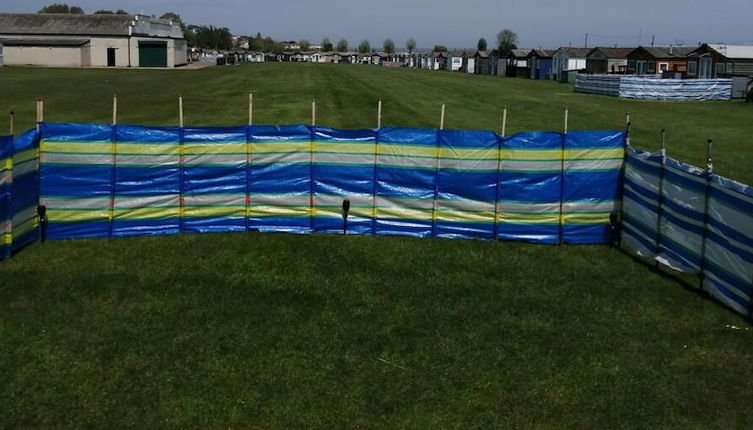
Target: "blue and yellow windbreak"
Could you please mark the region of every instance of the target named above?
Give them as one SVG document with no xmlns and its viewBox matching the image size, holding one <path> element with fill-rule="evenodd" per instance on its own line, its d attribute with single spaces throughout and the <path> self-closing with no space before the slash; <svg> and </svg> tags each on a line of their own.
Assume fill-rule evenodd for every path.
<svg viewBox="0 0 753 430">
<path fill-rule="evenodd" d="M 23 247 L 35 241 L 38 236 L 38 228 L 37 207 L 39 199 L 39 179 L 38 170 L 39 162 L 37 133 L 35 129 L 26 132 L 15 138 L 8 136 L 0 137 L 0 259 L 6 258 Z"/>
<path fill-rule="evenodd" d="M 596 131 L 563 133 L 523 133 L 504 138 L 492 132 L 396 128 L 341 130 L 306 125 L 178 128 L 79 124 L 43 124 L 41 148 L 41 201 L 48 209 L 50 238 L 100 237 L 168 234 L 186 232 L 255 231 L 305 233 L 342 232 L 342 200 L 351 200 L 348 233 L 424 237 L 507 239 L 547 243 L 603 243 L 609 239 L 609 215 L 616 210 L 626 137 L 621 131 Z"/>
</svg>

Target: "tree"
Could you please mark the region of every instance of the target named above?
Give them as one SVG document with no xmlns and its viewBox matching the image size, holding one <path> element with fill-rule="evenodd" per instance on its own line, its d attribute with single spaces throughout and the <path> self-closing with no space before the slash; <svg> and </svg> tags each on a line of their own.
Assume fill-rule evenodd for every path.
<svg viewBox="0 0 753 430">
<path fill-rule="evenodd" d="M 371 46 L 369 41 L 368 40 L 364 40 L 358 44 L 358 52 L 362 54 L 368 53 L 371 52 Z"/>
<path fill-rule="evenodd" d="M 406 48 L 409 52 L 411 55 L 413 52 L 416 48 L 416 43 L 415 39 L 411 38 L 406 41 Z"/>
<path fill-rule="evenodd" d="M 435 45 L 433 49 L 433 52 L 447 52 L 448 50 L 446 46 L 442 45 Z"/>
<path fill-rule="evenodd" d="M 340 39 L 337 44 L 336 47 L 336 51 L 339 52 L 347 52 L 349 47 L 348 45 L 348 41 L 345 39 Z"/>
<path fill-rule="evenodd" d="M 52 4 L 47 6 L 40 9 L 38 13 L 46 13 L 69 14 L 85 14 L 82 8 L 75 6 L 69 6 L 66 4 Z"/>
<path fill-rule="evenodd" d="M 322 40 L 321 45 L 321 49 L 326 52 L 331 52 L 333 49 L 333 45 L 330 40 L 330 39 L 326 37 Z"/>
<path fill-rule="evenodd" d="M 482 38 L 479 39 L 477 43 L 477 49 L 480 51 L 486 51 L 487 49 L 487 43 L 486 39 L 482 37 Z"/>
<path fill-rule="evenodd" d="M 114 14 L 120 15 L 129 13 L 122 9 L 118 9 L 118 10 L 114 12 L 110 10 L 105 10 L 101 9 L 94 12 L 95 15 Z"/>
<path fill-rule="evenodd" d="M 500 56 L 507 56 L 513 49 L 517 49 L 518 37 L 516 33 L 510 29 L 507 28 L 500 31 L 497 35 L 497 44 Z"/>
<path fill-rule="evenodd" d="M 302 39 L 299 43 L 300 49 L 301 51 L 305 51 L 309 50 L 310 46 L 310 42 L 306 39 Z"/>
<path fill-rule="evenodd" d="M 389 38 L 383 42 L 383 49 L 385 53 L 389 54 L 393 54 L 395 51 L 395 44 L 393 40 Z"/>
<path fill-rule="evenodd" d="M 183 22 L 179 14 L 172 12 L 166 12 L 160 16 L 160 19 L 163 20 L 173 21 L 174 22 L 181 23 Z"/>
</svg>

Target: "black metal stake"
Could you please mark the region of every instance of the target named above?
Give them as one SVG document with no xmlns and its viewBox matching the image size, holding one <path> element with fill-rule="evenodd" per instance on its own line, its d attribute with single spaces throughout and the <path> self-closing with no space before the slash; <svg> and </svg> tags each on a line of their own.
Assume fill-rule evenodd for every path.
<svg viewBox="0 0 753 430">
<path fill-rule="evenodd" d="M 347 235 L 347 221 L 351 203 L 349 199 L 344 199 L 342 205 L 343 227 L 343 235 Z"/>
<path fill-rule="evenodd" d="M 46 242 L 47 233 L 48 219 L 46 211 L 47 209 L 45 205 L 39 205 L 37 211 L 39 217 L 40 239 L 42 243 Z"/>
</svg>

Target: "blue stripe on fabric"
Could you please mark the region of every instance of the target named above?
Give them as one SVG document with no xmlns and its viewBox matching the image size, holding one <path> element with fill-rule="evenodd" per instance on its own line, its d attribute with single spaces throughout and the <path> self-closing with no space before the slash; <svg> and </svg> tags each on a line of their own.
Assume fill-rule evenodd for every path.
<svg viewBox="0 0 753 430">
<path fill-rule="evenodd" d="M 324 217 L 318 216 L 314 218 L 314 232 L 319 233 L 342 234 L 344 225 L 342 217 Z M 356 218 L 351 215 L 348 219 L 347 228 L 347 234 L 367 235 L 371 233 L 373 220 L 370 218 Z"/>
<path fill-rule="evenodd" d="M 668 211 L 663 211 L 662 218 L 670 222 L 680 228 L 687 231 L 695 234 L 701 236 L 703 235 L 703 226 L 694 225 L 676 216 L 672 213 Z"/>
<path fill-rule="evenodd" d="M 623 193 L 623 197 L 628 199 L 632 202 L 649 210 L 655 213 L 658 212 L 658 204 L 653 204 L 646 201 L 640 198 L 639 194 L 638 194 L 631 190 L 625 189 Z"/>
<path fill-rule="evenodd" d="M 129 125 L 117 125 L 115 132 L 115 138 L 119 144 L 128 143 L 174 144 L 180 143 L 180 127 L 152 127 Z M 105 140 L 110 140 L 109 135 Z"/>
<path fill-rule="evenodd" d="M 17 153 L 30 149 L 34 148 L 38 148 L 39 144 L 38 136 L 35 128 L 28 130 L 15 138 L 13 143 L 14 147 L 14 152 Z"/>
<path fill-rule="evenodd" d="M 47 230 L 47 238 L 53 240 L 60 239 L 83 238 L 104 238 L 108 237 L 110 223 L 108 219 L 99 221 L 63 222 L 58 222 L 50 221 Z"/>
<path fill-rule="evenodd" d="M 645 199 L 658 202 L 659 198 L 659 194 L 645 187 L 641 184 L 626 176 L 624 179 L 624 183 L 634 190 L 634 192 L 641 196 Z"/>
<path fill-rule="evenodd" d="M 697 269 L 700 267 L 701 261 L 700 255 L 669 239 L 663 235 L 661 239 L 662 254 L 666 253 L 670 257 L 674 260 L 683 264 L 692 269 Z"/>
<path fill-rule="evenodd" d="M 236 126 L 234 127 L 185 127 L 183 131 L 183 142 L 186 143 L 234 143 L 246 141 L 246 126 Z"/>
<path fill-rule="evenodd" d="M 119 237 L 144 236 L 150 236 L 174 234 L 180 233 L 180 218 L 167 218 L 140 220 L 135 220 L 121 219 L 115 218 L 112 223 L 112 237 Z"/>
<path fill-rule="evenodd" d="M 439 142 L 441 147 L 447 147 L 463 149 L 473 148 L 480 149 L 496 150 L 498 143 L 497 136 L 494 132 L 488 131 L 454 130 L 439 130 Z"/>
<path fill-rule="evenodd" d="M 293 217 L 255 217 L 251 216 L 248 223 L 250 231 L 271 232 L 280 232 L 302 234 L 306 234 L 311 233 L 311 225 L 309 216 Z"/>
<path fill-rule="evenodd" d="M 181 190 L 181 181 L 180 168 L 176 166 L 172 167 L 130 167 L 116 166 L 115 171 L 115 196 L 147 195 L 152 196 L 166 194 L 178 194 Z M 110 172 L 110 167 L 107 167 L 103 169 Z"/>
<path fill-rule="evenodd" d="M 534 203 L 559 202 L 561 189 L 561 176 L 559 172 L 550 173 L 548 172 L 538 173 L 500 172 L 500 200 L 528 202 Z"/>
<path fill-rule="evenodd" d="M 545 244 L 559 244 L 560 225 L 540 225 L 530 224 L 532 225 L 505 223 L 499 223 L 498 229 L 499 233 L 498 238 L 506 240 L 521 241 Z"/>
<path fill-rule="evenodd" d="M 437 146 L 438 130 L 430 129 L 404 128 L 388 127 L 384 127 L 379 130 L 379 143 L 388 145 L 393 144 L 407 144 L 421 146 Z"/>
<path fill-rule="evenodd" d="M 436 223 L 436 236 L 442 238 L 484 239 L 494 239 L 494 225 L 490 223 L 453 222 L 444 221 L 438 220 Z"/>
<path fill-rule="evenodd" d="M 618 170 L 611 172 L 565 172 L 564 179 L 563 199 L 566 201 L 582 201 L 599 202 L 616 200 L 620 193 L 620 180 L 622 173 Z"/>
<path fill-rule="evenodd" d="M 621 148 L 625 148 L 626 134 L 624 131 L 569 131 L 565 136 L 565 149 L 584 148 L 602 149 Z"/>
<path fill-rule="evenodd" d="M 45 140 L 59 142 L 104 141 L 110 141 L 112 136 L 112 126 L 103 124 L 87 124 L 65 123 L 43 123 L 40 127 L 41 134 Z"/>
<path fill-rule="evenodd" d="M 749 279 L 740 279 L 724 269 L 720 266 L 711 261 L 707 260 L 703 268 L 708 271 L 718 278 L 749 296 L 753 295 L 753 288 Z"/>
<path fill-rule="evenodd" d="M 400 220 L 383 217 L 378 217 L 376 221 L 376 235 L 405 236 L 420 238 L 427 238 L 431 236 L 433 223 L 430 221 Z"/>
<path fill-rule="evenodd" d="M 525 149 L 529 150 L 544 149 L 561 149 L 563 136 L 561 133 L 549 132 L 522 132 L 511 136 L 503 138 L 502 149 Z"/>
<path fill-rule="evenodd" d="M 311 139 L 311 127 L 304 125 L 289 125 L 277 126 L 255 125 L 249 127 L 249 137 L 251 142 L 267 142 L 271 143 L 278 142 L 309 140 Z"/>
<path fill-rule="evenodd" d="M 246 221 L 245 216 L 234 217 L 228 216 L 222 217 L 207 217 L 201 218 L 189 217 L 185 217 L 183 221 L 184 225 L 184 232 L 193 233 L 211 233 L 234 232 L 244 232 L 246 229 Z"/>
<path fill-rule="evenodd" d="M 637 241 L 642 245 L 648 250 L 655 252 L 655 243 L 646 239 L 638 233 L 638 229 L 636 229 L 634 224 L 623 224 L 622 233 L 627 234 L 632 238 Z"/>
<path fill-rule="evenodd" d="M 738 211 L 750 216 L 753 216 L 753 203 L 740 197 L 736 196 L 734 191 L 725 191 L 712 187 L 711 186 L 710 197 Z"/>
<path fill-rule="evenodd" d="M 726 242 L 728 238 L 747 246 L 753 248 L 753 240 L 747 235 L 751 232 L 741 232 L 721 223 L 720 221 L 710 217 L 709 224 L 721 231 L 722 235 L 721 236 L 713 231 L 709 230 L 708 234 L 713 238 L 718 238 Z M 745 255 L 747 260 L 753 262 L 753 253 L 738 247 L 729 242 L 729 250 L 739 255 Z M 722 244 L 722 243 L 715 240 L 718 243 Z"/>
<path fill-rule="evenodd" d="M 563 227 L 563 239 L 566 244 L 595 244 L 606 243 L 610 240 L 611 228 L 609 223 L 602 223 L 604 224 L 588 225 L 575 225 L 565 224 Z"/>
<path fill-rule="evenodd" d="M 198 194 L 244 194 L 246 189 L 246 168 L 244 164 L 240 166 L 226 167 L 184 167 L 184 191 L 187 195 Z"/>
<path fill-rule="evenodd" d="M 40 169 L 41 185 L 41 195 L 46 196 L 98 197 L 109 196 L 111 188 L 111 166 L 68 166 L 46 165 L 43 164 Z"/>
</svg>

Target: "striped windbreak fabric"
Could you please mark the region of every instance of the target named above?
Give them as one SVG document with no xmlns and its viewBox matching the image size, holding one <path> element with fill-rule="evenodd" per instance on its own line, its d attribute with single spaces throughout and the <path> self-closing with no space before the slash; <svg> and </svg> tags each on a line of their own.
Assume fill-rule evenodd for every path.
<svg viewBox="0 0 753 430">
<path fill-rule="evenodd" d="M 609 239 L 609 215 L 617 210 L 626 134 L 617 130 L 562 133 L 524 133 L 505 138 L 489 131 L 472 131 L 396 128 L 346 130 L 300 125 L 184 128 L 43 123 L 42 128 L 41 155 L 41 202 L 48 207 L 50 238 L 109 237 L 199 232 L 250 231 L 302 233 L 337 233 L 343 230 L 342 200 L 350 200 L 347 233 L 423 237 L 506 239 L 548 243 L 603 243 Z"/>
<path fill-rule="evenodd" d="M 38 171 L 39 166 L 37 133 L 35 129 L 24 133 L 17 137 L 7 136 L 0 137 L 0 259 L 7 258 L 13 253 L 36 240 L 38 233 L 38 225 L 37 208 L 39 196 L 38 189 L 39 176 Z"/>
<path fill-rule="evenodd" d="M 703 275 L 703 289 L 723 303 L 742 314 L 751 316 L 753 288 L 753 191 L 750 187 L 657 153 L 639 151 L 629 147 L 625 169 L 623 215 L 623 244 L 642 257 L 682 272 Z"/>
</svg>

